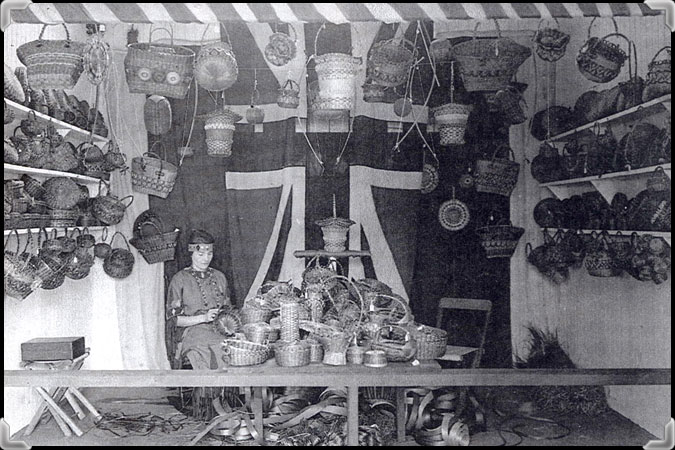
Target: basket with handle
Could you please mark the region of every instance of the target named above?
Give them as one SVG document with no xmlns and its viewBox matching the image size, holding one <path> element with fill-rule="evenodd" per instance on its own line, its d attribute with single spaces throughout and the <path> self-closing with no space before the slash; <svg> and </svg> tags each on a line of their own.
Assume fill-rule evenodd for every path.
<svg viewBox="0 0 675 450">
<path fill-rule="evenodd" d="M 143 156 L 132 158 L 131 171 L 131 180 L 133 190 L 137 192 L 156 196 L 162 198 L 166 198 L 173 189 L 175 184 L 178 173 L 178 168 L 173 164 L 166 161 L 166 149 L 160 141 L 156 141 Z M 163 150 L 164 159 L 152 151 L 157 143 L 161 146 Z"/>
<path fill-rule="evenodd" d="M 289 78 L 284 84 L 278 91 L 277 102 L 278 106 L 285 108 L 294 109 L 299 106 L 299 101 L 300 87 L 297 82 Z"/>
<path fill-rule="evenodd" d="M 497 158 L 498 152 L 504 149 L 498 147 L 495 151 L 491 160 L 478 159 L 476 163 L 476 169 L 474 173 L 476 191 L 481 192 L 498 194 L 509 197 L 514 189 L 518 179 L 520 164 L 509 158 Z M 508 147 L 508 153 L 514 160 L 515 158 L 512 150 Z"/>
<path fill-rule="evenodd" d="M 66 32 L 66 40 L 44 40 L 43 36 L 48 24 L 44 24 L 37 40 L 26 43 L 18 47 L 16 52 L 19 59 L 26 67 L 28 83 L 33 90 L 42 89 L 72 89 L 77 83 L 84 69 L 83 56 L 85 44 L 70 39 L 69 31 L 66 25 L 62 24 Z"/>
<path fill-rule="evenodd" d="M 397 362 L 401 362 L 410 361 L 415 356 L 417 349 L 417 344 L 415 339 L 410 332 L 406 328 L 394 325 L 382 327 L 376 332 L 373 340 L 371 346 L 373 350 L 380 350 L 385 352 L 388 361 Z"/>
<path fill-rule="evenodd" d="M 448 336 L 446 331 L 438 328 L 420 324 L 415 324 L 407 327 L 417 344 L 417 351 L 415 357 L 419 360 L 427 360 L 439 358 L 445 354 L 447 344 Z"/>
<path fill-rule="evenodd" d="M 647 78 L 645 84 L 645 88 L 642 94 L 642 101 L 647 102 L 655 98 L 671 93 L 672 78 L 671 77 L 671 46 L 667 46 L 660 49 L 654 56 L 648 66 Z M 657 59 L 665 49 L 667 56 L 657 61 Z"/>
<path fill-rule="evenodd" d="M 513 226 L 510 222 L 506 225 L 504 220 L 500 220 L 492 226 L 489 219 L 488 224 L 482 227 L 478 227 L 476 231 L 481 244 L 485 251 L 487 259 L 500 258 L 510 258 L 513 254 L 518 244 L 519 240 L 524 233 L 524 228 Z M 491 215 L 490 219 L 494 219 Z"/>
<path fill-rule="evenodd" d="M 440 133 L 440 145 L 461 145 L 465 143 L 464 138 L 469 116 L 474 106 L 454 102 L 454 94 L 455 88 L 454 79 L 455 75 L 454 68 L 454 61 L 450 61 L 451 69 L 450 102 L 434 108 L 431 111 Z"/>
<path fill-rule="evenodd" d="M 135 260 L 125 236 L 121 232 L 117 231 L 113 236 L 110 243 L 112 250 L 104 259 L 103 266 L 105 273 L 113 278 L 122 279 L 128 277 L 132 272 Z M 126 249 L 113 247 L 114 240 L 117 235 L 121 235 L 126 245 Z"/>
<path fill-rule="evenodd" d="M 382 325 L 396 325 L 403 326 L 412 323 L 414 319 L 411 309 L 403 297 L 394 294 L 390 295 L 379 293 L 374 297 L 379 300 L 385 299 L 390 301 L 383 303 L 379 303 L 375 301 L 368 301 L 368 297 L 366 294 L 366 306 L 368 309 L 368 314 L 370 321 Z"/>
<path fill-rule="evenodd" d="M 71 255 L 65 268 L 65 275 L 69 278 L 75 280 L 79 280 L 84 278 L 89 275 L 90 270 L 94 263 L 94 256 L 92 251 L 91 253 L 88 249 L 81 247 L 77 247 Z M 82 235 L 78 227 L 72 231 L 71 238 L 73 237 L 76 229 Z"/>
<path fill-rule="evenodd" d="M 305 341 L 299 341 L 286 342 L 282 340 L 274 344 L 274 354 L 277 365 L 284 367 L 297 367 L 309 365 L 311 361 L 311 344 Z"/>
<path fill-rule="evenodd" d="M 227 29 L 223 26 L 226 32 L 228 42 L 217 41 L 202 45 L 196 57 L 195 64 L 195 79 L 200 87 L 212 92 L 219 92 L 228 89 L 237 81 L 238 75 L 238 65 L 232 47 Z M 201 37 L 203 42 L 209 26 L 208 24 Z"/>
<path fill-rule="evenodd" d="M 104 183 L 102 179 L 99 183 L 99 194 L 92 202 L 91 209 L 94 216 L 103 223 L 107 225 L 116 225 L 122 221 L 126 209 L 130 206 L 133 201 L 133 194 L 120 199 L 110 194 L 109 189 L 107 194 L 105 196 L 101 195 L 101 184 Z M 130 199 L 128 204 L 123 203 L 126 199 Z"/>
<path fill-rule="evenodd" d="M 539 23 L 538 28 L 534 35 L 533 40 L 536 45 L 535 51 L 542 60 L 550 62 L 554 62 L 560 59 L 565 53 L 567 45 L 571 36 L 561 31 L 557 28 L 541 28 L 541 25 L 544 20 L 543 18 Z M 555 19 L 557 26 L 558 24 L 557 18 Z"/>
<path fill-rule="evenodd" d="M 459 64 L 460 74 L 463 80 L 465 89 L 470 92 L 475 91 L 495 91 L 505 88 L 525 60 L 531 56 L 531 50 L 527 47 L 523 46 L 508 38 L 503 38 L 498 24 L 496 20 L 497 38 L 483 39 L 477 39 L 476 32 L 480 22 L 476 24 L 473 39 L 458 44 L 452 47 L 451 52 L 452 56 Z"/>
<path fill-rule="evenodd" d="M 165 28 L 157 28 L 153 30 L 151 26 L 148 43 L 133 43 L 128 45 L 128 51 L 124 61 L 126 78 L 130 93 L 152 94 L 180 99 L 185 98 L 194 74 L 195 53 L 190 49 L 185 47 L 173 45 L 173 32 Z M 167 31 L 171 38 L 171 45 L 152 43 L 153 33 L 160 30 Z"/>
<path fill-rule="evenodd" d="M 596 277 L 615 277 L 620 275 L 622 271 L 620 266 L 611 254 L 609 247 L 610 243 L 608 233 L 604 230 L 592 244 L 594 248 L 588 252 L 584 261 L 587 270 L 590 275 Z"/>
<path fill-rule="evenodd" d="M 589 25 L 587 40 L 580 49 L 576 57 L 577 67 L 584 77 L 596 83 L 605 83 L 610 81 L 617 77 L 620 72 L 621 68 L 629 56 L 616 44 L 607 39 L 616 36 L 623 38 L 629 43 L 629 54 L 630 52 L 630 40 L 624 35 L 618 32 L 618 27 L 616 21 L 612 18 L 615 30 L 616 31 L 601 38 L 595 37 L 591 37 L 591 28 L 596 18 L 594 18 Z"/>
<path fill-rule="evenodd" d="M 355 93 L 355 81 L 358 71 L 358 67 L 362 62 L 361 57 L 354 57 L 350 54 L 340 53 L 328 53 L 317 56 L 317 45 L 320 34 L 325 27 L 324 23 L 316 34 L 314 45 L 315 51 L 314 55 L 315 67 L 318 79 L 318 93 L 321 98 L 328 101 L 314 106 L 317 109 L 351 109 L 353 106 L 353 100 Z M 343 106 L 340 108 L 335 108 L 335 106 Z"/>
<path fill-rule="evenodd" d="M 19 300 L 23 300 L 39 287 L 41 280 L 38 278 L 34 267 L 29 264 L 31 254 L 27 251 L 32 239 L 30 233 L 22 253 L 19 253 L 20 243 L 20 236 L 18 231 L 14 230 L 17 241 L 16 252 L 11 252 L 7 250 L 7 243 L 11 235 L 8 236 L 5 242 L 5 275 L 4 279 L 5 283 L 5 294 L 9 297 Z"/>
<path fill-rule="evenodd" d="M 222 343 L 223 353 L 223 361 L 232 366 L 250 366 L 264 363 L 270 357 L 270 346 L 260 343 L 245 341 L 241 340 L 227 339 Z"/>
<path fill-rule="evenodd" d="M 368 77 L 378 84 L 387 87 L 396 87 L 406 82 L 408 78 L 408 73 L 414 63 L 415 57 L 415 48 L 413 43 L 406 39 L 389 39 L 376 42 L 372 47 L 367 62 Z"/>
<path fill-rule="evenodd" d="M 180 231 L 178 228 L 170 232 L 165 232 L 156 225 L 154 221 L 143 222 L 140 226 L 140 238 L 132 237 L 129 242 L 133 246 L 139 251 L 148 264 L 154 264 L 163 262 L 173 260 L 175 256 L 176 247 Z M 150 236 L 144 235 L 145 224 L 154 227 L 158 233 Z"/>
</svg>

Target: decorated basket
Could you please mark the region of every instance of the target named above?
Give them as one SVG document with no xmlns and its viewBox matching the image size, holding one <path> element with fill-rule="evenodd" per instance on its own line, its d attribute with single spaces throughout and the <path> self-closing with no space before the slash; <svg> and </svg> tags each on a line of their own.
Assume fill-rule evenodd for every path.
<svg viewBox="0 0 675 450">
<path fill-rule="evenodd" d="M 231 366 L 248 366 L 262 364 L 270 357 L 270 350 L 269 346 L 258 343 L 239 340 L 228 339 L 223 342 L 223 360 Z"/>
<path fill-rule="evenodd" d="M 244 118 L 236 113 L 228 109 L 215 111 L 202 117 L 206 119 L 204 127 L 206 136 L 207 152 L 208 156 L 223 157 L 229 157 L 232 153 L 232 146 L 235 128 L 235 123 Z"/>
<path fill-rule="evenodd" d="M 425 163 L 423 167 L 422 175 L 422 179 L 421 194 L 429 194 L 435 190 L 439 183 L 439 174 L 437 168 L 431 164 Z"/>
<path fill-rule="evenodd" d="M 104 197 L 101 193 L 100 188 L 102 181 L 99 184 L 99 195 L 92 200 L 91 208 L 92 214 L 103 223 L 107 225 L 115 225 L 121 222 L 124 216 L 126 210 L 134 200 L 132 195 L 119 199 L 108 192 Z M 125 200 L 129 200 L 128 204 L 123 203 Z"/>
<path fill-rule="evenodd" d="M 135 247 L 144 258 L 148 264 L 154 264 L 163 262 L 173 260 L 175 256 L 176 247 L 180 231 L 178 228 L 171 232 L 165 233 L 152 222 L 147 222 L 141 225 L 140 231 L 141 237 L 139 238 L 134 237 L 130 239 L 131 245 Z M 143 231 L 146 224 L 155 228 L 159 233 L 149 236 L 145 236 Z"/>
<path fill-rule="evenodd" d="M 168 133 L 170 131 L 172 124 L 172 111 L 171 106 L 167 98 L 157 95 L 151 95 L 146 100 L 144 107 L 144 120 L 146 129 L 149 134 L 156 135 L 160 135 Z"/>
<path fill-rule="evenodd" d="M 405 39 L 398 40 L 393 39 L 376 42 L 372 47 L 367 62 L 368 76 L 377 84 L 387 87 L 393 87 L 401 85 L 407 81 L 409 72 L 412 67 L 414 60 L 414 45 L 409 41 Z"/>
<path fill-rule="evenodd" d="M 478 192 L 493 193 L 509 197 L 517 182 L 520 166 L 520 164 L 510 159 L 504 158 L 495 158 L 499 149 L 497 149 L 493 155 L 491 160 L 478 159 L 476 163 L 476 168 L 474 176 L 476 189 Z M 509 155 L 515 159 L 513 152 L 509 147 Z"/>
<path fill-rule="evenodd" d="M 473 105 L 467 105 L 456 103 L 448 103 L 432 109 L 432 112 L 440 133 L 440 145 L 460 145 L 465 143 L 464 138 L 469 115 L 473 109 Z"/>
<path fill-rule="evenodd" d="M 297 82 L 293 81 L 295 80 L 288 79 L 283 86 L 279 89 L 277 99 L 277 103 L 279 107 L 293 109 L 297 108 L 299 105 L 299 100 L 300 88 Z"/>
<path fill-rule="evenodd" d="M 288 34 L 281 32 L 276 32 L 271 35 L 269 41 L 264 50 L 264 54 L 267 61 L 276 66 L 283 66 L 295 58 L 296 54 L 296 46 L 297 34 L 292 24 L 288 23 L 289 28 L 293 33 L 293 38 Z"/>
<path fill-rule="evenodd" d="M 591 28 L 596 18 L 594 18 L 589 25 L 588 32 L 588 38 L 584 45 L 580 48 L 576 58 L 577 67 L 584 77 L 597 83 L 605 83 L 610 81 L 617 77 L 628 56 L 618 45 L 608 40 L 608 38 L 616 36 L 621 37 L 630 43 L 630 41 L 622 34 L 618 33 L 618 28 L 616 22 L 612 18 L 616 32 L 607 35 L 601 38 L 595 37 L 591 37 Z"/>
<path fill-rule="evenodd" d="M 565 53 L 567 45 L 571 36 L 563 32 L 556 28 L 547 28 L 538 28 L 533 39 L 536 45 L 535 51 L 542 60 L 550 62 L 554 62 L 560 59 Z"/>
<path fill-rule="evenodd" d="M 453 186 L 452 190 L 453 194 L 453 198 L 442 203 L 439 208 L 438 217 L 440 223 L 443 228 L 450 231 L 459 231 L 466 227 L 471 219 L 471 215 L 468 206 L 463 202 L 455 198 L 455 190 Z"/>
<path fill-rule="evenodd" d="M 645 88 L 642 95 L 642 101 L 647 102 L 655 98 L 671 93 L 672 80 L 671 77 L 671 47 L 667 46 L 660 49 L 654 56 L 648 66 L 648 70 Z M 657 59 L 665 49 L 665 56 L 661 59 Z"/>
<path fill-rule="evenodd" d="M 316 225 L 320 226 L 323 234 L 324 246 L 324 250 L 331 252 L 340 252 L 345 250 L 346 248 L 347 235 L 349 227 L 356 223 L 349 219 L 334 217 L 327 218 L 315 221 Z"/>
<path fill-rule="evenodd" d="M 128 51 L 124 61 L 126 78 L 130 93 L 152 94 L 181 99 L 185 98 L 194 75 L 193 71 L 195 55 L 193 51 L 185 47 L 173 45 L 173 33 L 165 28 L 158 28 L 150 31 L 149 43 L 133 43 L 128 45 Z M 159 29 L 169 32 L 171 36 L 172 45 L 152 43 L 152 34 Z"/>
<path fill-rule="evenodd" d="M 82 192 L 79 187 L 72 179 L 65 177 L 54 177 L 46 180 L 42 185 L 45 191 L 41 199 L 46 202 L 48 207 L 52 209 L 73 209 L 82 199 Z"/>
<path fill-rule="evenodd" d="M 223 306 L 212 323 L 215 331 L 224 336 L 233 336 L 240 332 L 242 327 L 240 318 L 238 312 L 235 308 L 228 306 Z"/>
<path fill-rule="evenodd" d="M 66 32 L 66 40 L 44 40 L 43 37 L 47 24 L 42 27 L 38 40 L 29 42 L 18 47 L 17 54 L 20 61 L 26 66 L 28 83 L 33 90 L 42 89 L 72 89 L 77 83 L 84 69 L 83 62 L 84 43 L 72 41 L 66 24 L 61 24 Z"/>
<path fill-rule="evenodd" d="M 203 45 L 197 55 L 195 63 L 195 79 L 200 87 L 213 92 L 219 92 L 230 88 L 236 81 L 238 77 L 238 65 L 230 44 L 226 42 L 214 42 L 209 44 Z"/>
<path fill-rule="evenodd" d="M 531 54 L 531 50 L 527 47 L 523 46 L 508 38 L 502 38 L 498 24 L 497 27 L 498 38 L 482 39 L 476 39 L 475 31 L 472 39 L 454 46 L 451 51 L 453 57 L 459 64 L 460 73 L 463 80 L 465 89 L 470 92 L 475 91 L 495 91 L 506 87 L 522 64 Z M 476 24 L 476 30 L 480 23 Z"/>
<path fill-rule="evenodd" d="M 520 238 L 524 233 L 524 228 L 514 226 L 510 224 L 508 225 L 488 225 L 484 227 L 480 227 L 476 229 L 481 245 L 485 250 L 487 259 L 500 258 L 510 258 L 514 253 Z"/>
<path fill-rule="evenodd" d="M 161 142 L 157 141 L 151 146 L 150 151 L 145 153 L 142 157 L 132 157 L 131 172 L 132 189 L 137 192 L 156 196 L 162 198 L 166 198 L 173 189 L 175 184 L 178 173 L 178 168 L 173 164 L 166 161 L 166 150 Z M 164 151 L 164 160 L 157 154 L 151 151 L 158 142 Z"/>
</svg>

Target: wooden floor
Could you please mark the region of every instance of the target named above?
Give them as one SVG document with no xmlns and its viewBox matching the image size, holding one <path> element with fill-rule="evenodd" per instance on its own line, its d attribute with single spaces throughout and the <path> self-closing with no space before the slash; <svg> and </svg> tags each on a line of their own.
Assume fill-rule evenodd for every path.
<svg viewBox="0 0 675 450">
<path fill-rule="evenodd" d="M 556 420 L 570 428 L 571 432 L 569 436 L 558 440 L 545 440 L 526 438 L 518 445 L 525 446 L 588 446 L 592 445 L 607 446 L 643 446 L 649 441 L 657 438 L 613 410 L 598 417 L 575 416 L 555 417 Z M 204 424 L 196 422 L 186 423 L 183 429 L 170 433 L 164 433 L 157 430 L 146 436 L 117 437 L 107 431 L 97 429 L 89 417 L 82 422 L 85 433 L 82 437 L 64 437 L 54 421 L 44 424 L 40 424 L 30 437 L 22 437 L 20 432 L 11 431 L 13 440 L 23 440 L 31 446 L 135 446 L 139 445 L 156 446 L 178 446 L 187 445 L 192 438 L 203 429 Z M 164 388 L 88 388 L 84 392 L 102 413 L 117 411 L 129 415 L 149 413 L 167 418 L 179 412 L 167 401 L 168 395 L 175 395 L 175 390 Z M 497 421 L 498 416 L 487 415 L 486 419 L 489 426 L 487 431 L 471 434 L 471 446 L 496 446 L 502 443 L 493 426 Z M 197 445 L 223 445 L 217 438 L 206 438 Z M 510 445 L 515 444 L 515 435 L 503 433 Z M 411 437 L 404 445 L 417 445 Z M 242 445 L 252 445 L 249 441 Z"/>
</svg>

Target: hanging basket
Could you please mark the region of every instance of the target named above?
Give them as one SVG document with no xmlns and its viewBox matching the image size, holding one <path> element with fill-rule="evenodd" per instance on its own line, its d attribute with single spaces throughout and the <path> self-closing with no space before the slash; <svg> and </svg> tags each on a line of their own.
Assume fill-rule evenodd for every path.
<svg viewBox="0 0 675 450">
<path fill-rule="evenodd" d="M 194 75 L 193 70 L 195 59 L 195 55 L 193 51 L 185 47 L 173 45 L 173 32 L 164 28 L 151 29 L 148 43 L 133 43 L 128 45 L 128 51 L 124 61 L 126 78 L 130 93 L 152 94 L 181 99 L 185 98 Z M 171 38 L 171 45 L 152 43 L 152 37 L 153 33 L 160 30 L 168 32 Z"/>
<path fill-rule="evenodd" d="M 606 39 L 616 36 L 621 37 L 630 43 L 629 39 L 622 34 L 618 33 L 618 27 L 615 20 L 612 19 L 616 31 L 601 38 L 595 37 L 591 37 L 591 29 L 596 17 L 591 22 L 588 29 L 588 36 L 587 40 L 578 52 L 576 59 L 577 67 L 584 77 L 596 83 L 605 83 L 610 81 L 617 77 L 628 56 L 618 45 Z"/>
<path fill-rule="evenodd" d="M 499 149 L 497 149 L 490 160 L 479 159 L 476 163 L 475 178 L 475 184 L 477 192 L 493 193 L 509 197 L 517 182 L 519 172 L 520 164 L 510 159 L 495 158 Z M 509 155 L 515 159 L 513 152 L 509 147 Z"/>
<path fill-rule="evenodd" d="M 392 39 L 377 42 L 373 45 L 367 62 L 368 76 L 377 84 L 387 87 L 396 87 L 406 82 L 408 78 L 408 73 L 414 62 L 414 53 L 415 47 L 411 41 L 404 39 L 397 40 Z"/>
<path fill-rule="evenodd" d="M 470 213 L 467 205 L 463 202 L 455 198 L 455 191 L 453 186 L 453 198 L 442 203 L 439 209 L 438 216 L 441 226 L 447 230 L 452 231 L 459 231 L 466 227 L 470 220 Z"/>
<path fill-rule="evenodd" d="M 215 111 L 202 117 L 206 119 L 204 127 L 206 136 L 207 152 L 208 156 L 221 157 L 227 157 L 231 156 L 233 139 L 235 128 L 234 124 L 244 117 L 228 109 L 224 109 Z"/>
<path fill-rule="evenodd" d="M 316 68 L 320 97 L 328 102 L 318 106 L 340 105 L 340 108 L 324 108 L 327 109 L 351 109 L 353 106 L 353 100 L 355 92 L 355 81 L 358 71 L 358 67 L 362 62 L 361 58 L 341 53 L 329 53 L 315 57 Z"/>
<path fill-rule="evenodd" d="M 498 38 L 476 39 L 476 30 L 480 21 L 474 30 L 474 38 L 456 45 L 451 50 L 452 56 L 459 64 L 460 73 L 463 80 L 465 89 L 470 92 L 477 91 L 496 91 L 506 87 L 524 61 L 531 56 L 531 50 L 527 47 L 523 46 L 508 38 L 502 38 L 498 24 L 497 27 Z"/>
<path fill-rule="evenodd" d="M 140 227 L 140 238 L 131 237 L 130 241 L 131 245 L 135 247 L 144 258 L 148 264 L 154 264 L 172 260 L 175 258 L 175 251 L 180 231 L 177 227 L 174 231 L 165 233 L 153 222 L 144 222 Z M 158 233 L 151 236 L 145 236 L 143 231 L 146 225 L 154 227 Z"/>
<path fill-rule="evenodd" d="M 142 157 L 132 157 L 131 172 L 132 189 L 136 192 L 152 195 L 162 198 L 166 198 L 173 189 L 175 184 L 178 173 L 178 168 L 173 164 L 166 161 L 166 150 L 159 140 L 151 146 L 150 151 L 145 153 Z M 158 142 L 162 148 L 164 153 L 164 159 L 151 151 Z"/>
<path fill-rule="evenodd" d="M 38 40 L 29 42 L 18 47 L 16 52 L 19 59 L 26 67 L 28 83 L 33 90 L 44 89 L 72 89 L 77 83 L 84 69 L 83 56 L 85 44 L 80 42 L 72 41 L 67 26 L 62 24 L 66 32 L 66 40 L 43 40 L 44 31 L 48 25 L 44 24 L 42 28 Z"/>
<path fill-rule="evenodd" d="M 202 46 L 196 57 L 195 66 L 195 78 L 199 86 L 211 92 L 219 92 L 228 89 L 237 81 L 238 75 L 238 65 L 230 44 L 225 42 L 216 42 Z"/>
<path fill-rule="evenodd" d="M 432 109 L 432 113 L 439 129 L 441 145 L 461 145 L 465 143 L 464 136 L 469 116 L 474 106 L 455 103 L 448 103 Z"/>
<path fill-rule="evenodd" d="M 112 247 L 114 239 L 118 234 L 121 235 L 125 242 L 127 248 L 113 248 L 109 255 L 104 259 L 103 266 L 105 273 L 114 278 L 123 279 L 129 276 L 132 272 L 135 260 L 125 236 L 117 231 L 111 240 L 111 247 Z"/>
<path fill-rule="evenodd" d="M 500 258 L 510 258 L 513 254 L 518 244 L 519 240 L 524 233 L 524 228 L 514 226 L 510 224 L 508 225 L 488 225 L 484 227 L 480 227 L 476 229 L 481 245 L 485 250 L 487 259 Z"/>
<path fill-rule="evenodd" d="M 535 51 L 542 60 L 549 62 L 554 62 L 562 58 L 566 51 L 566 47 L 570 40 L 570 36 L 556 28 L 541 28 L 539 27 L 533 38 L 533 40 L 536 46 Z M 541 26 L 542 21 L 540 21 L 539 26 Z"/>
<path fill-rule="evenodd" d="M 168 133 L 170 131 L 172 123 L 172 111 L 170 103 L 165 97 L 157 95 L 151 95 L 146 100 L 144 107 L 144 116 L 145 126 L 148 133 L 154 135 L 160 135 Z"/>
<path fill-rule="evenodd" d="M 293 38 L 288 34 L 280 32 L 276 32 L 271 35 L 269 41 L 264 50 L 264 55 L 268 62 L 278 67 L 283 66 L 295 58 L 296 54 L 296 48 L 297 34 L 294 27 L 288 22 L 289 27 L 293 32 Z"/>
<path fill-rule="evenodd" d="M 99 184 L 99 195 L 92 201 L 91 210 L 94 217 L 106 225 L 115 225 L 121 222 L 124 216 L 126 210 L 134 200 L 132 195 L 119 199 L 108 192 L 105 196 L 101 195 L 101 191 L 100 188 L 102 181 Z M 130 199 L 128 204 L 123 203 L 126 199 Z"/>
<path fill-rule="evenodd" d="M 620 275 L 622 271 L 617 262 L 612 256 L 609 247 L 609 238 L 606 232 L 602 232 L 598 237 L 596 241 L 594 242 L 595 250 L 588 252 L 584 261 L 587 270 L 590 275 L 596 277 L 615 277 Z"/>
<path fill-rule="evenodd" d="M 299 106 L 299 102 L 300 86 L 294 80 L 288 79 L 279 91 L 277 98 L 277 105 L 283 108 L 294 109 Z"/>
<path fill-rule="evenodd" d="M 422 175 L 422 179 L 421 194 L 428 194 L 434 191 L 437 187 L 439 183 L 439 174 L 437 168 L 431 164 L 425 163 L 423 167 Z"/>
<path fill-rule="evenodd" d="M 671 47 L 667 46 L 662 48 L 657 52 L 648 66 L 646 85 L 642 95 L 642 101 L 647 102 L 655 98 L 671 93 Z M 661 60 L 656 60 L 665 49 L 667 54 Z"/>
</svg>

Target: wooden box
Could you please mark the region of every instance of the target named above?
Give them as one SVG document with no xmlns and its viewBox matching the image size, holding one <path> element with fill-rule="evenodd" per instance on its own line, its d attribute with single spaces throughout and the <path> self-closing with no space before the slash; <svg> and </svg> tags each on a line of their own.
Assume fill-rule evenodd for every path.
<svg viewBox="0 0 675 450">
<path fill-rule="evenodd" d="M 85 350 L 85 340 L 82 335 L 77 337 L 64 337 L 42 338 L 36 338 L 21 344 L 22 361 L 45 361 L 72 360 L 84 354 Z"/>
</svg>

